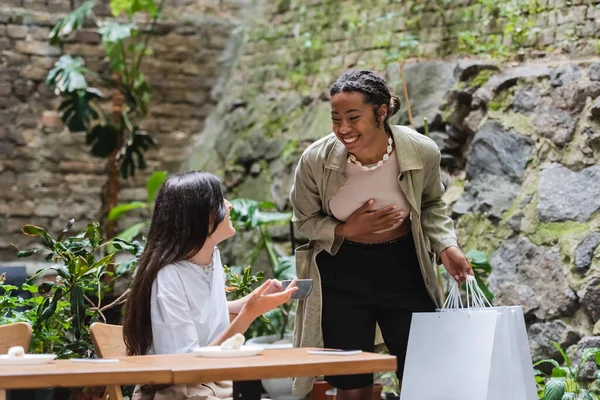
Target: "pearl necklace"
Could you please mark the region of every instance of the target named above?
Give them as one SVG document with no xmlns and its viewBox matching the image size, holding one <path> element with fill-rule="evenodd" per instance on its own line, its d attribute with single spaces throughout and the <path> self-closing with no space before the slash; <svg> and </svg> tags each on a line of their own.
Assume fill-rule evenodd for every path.
<svg viewBox="0 0 600 400">
<path fill-rule="evenodd" d="M 379 161 L 375 164 L 368 166 L 363 165 L 360 161 L 359 162 L 353 154 L 349 154 L 347 162 L 356 164 L 359 167 L 364 171 L 371 171 L 383 166 L 384 162 L 388 160 L 393 149 L 393 140 L 390 136 L 388 139 L 387 153 L 383 157 L 383 159 Z"/>
</svg>

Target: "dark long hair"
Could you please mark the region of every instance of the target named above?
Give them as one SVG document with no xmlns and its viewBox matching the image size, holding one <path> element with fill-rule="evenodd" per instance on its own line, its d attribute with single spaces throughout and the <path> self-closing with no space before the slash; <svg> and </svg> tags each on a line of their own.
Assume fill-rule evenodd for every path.
<svg viewBox="0 0 600 400">
<path fill-rule="evenodd" d="M 161 269 L 171 263 L 192 257 L 202 248 L 208 238 L 225 218 L 226 209 L 219 181 L 215 176 L 204 172 L 194 171 L 170 176 L 162 186 L 157 196 L 146 245 L 133 279 L 127 303 L 123 327 L 123 335 L 128 355 L 144 355 L 150 347 L 153 339 L 151 327 L 151 293 L 153 283 Z"/>
<path fill-rule="evenodd" d="M 330 96 L 343 92 L 357 92 L 362 93 L 366 104 L 373 105 L 378 128 L 380 124 L 377 114 L 378 108 L 384 104 L 388 106 L 388 112 L 384 122 L 386 132 L 391 133 L 388 122 L 389 118 L 399 111 L 401 103 L 399 97 L 395 95 L 391 92 L 384 79 L 383 79 L 372 71 L 366 70 L 351 70 L 341 75 L 330 88 Z"/>
</svg>

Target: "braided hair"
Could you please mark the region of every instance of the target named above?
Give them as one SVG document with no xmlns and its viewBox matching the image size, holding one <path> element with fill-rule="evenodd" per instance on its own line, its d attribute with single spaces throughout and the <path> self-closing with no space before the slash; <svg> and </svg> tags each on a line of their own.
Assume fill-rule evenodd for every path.
<svg viewBox="0 0 600 400">
<path fill-rule="evenodd" d="M 330 96 L 343 92 L 359 92 L 363 94 L 366 103 L 374 106 L 377 127 L 380 128 L 380 121 L 377 117 L 377 110 L 384 104 L 388 106 L 388 112 L 384 120 L 385 131 L 390 135 L 391 131 L 388 122 L 389 118 L 399 111 L 401 103 L 399 97 L 392 93 L 383 79 L 371 71 L 365 70 L 351 70 L 340 76 L 330 88 Z"/>
</svg>

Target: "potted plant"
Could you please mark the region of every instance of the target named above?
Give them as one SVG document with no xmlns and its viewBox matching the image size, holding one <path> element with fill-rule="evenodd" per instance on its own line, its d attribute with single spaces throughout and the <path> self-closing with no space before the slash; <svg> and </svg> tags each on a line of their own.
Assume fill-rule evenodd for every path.
<svg viewBox="0 0 600 400">
<path fill-rule="evenodd" d="M 124 303 L 126 299 L 127 292 L 110 304 L 103 305 L 104 294 L 110 291 L 115 280 L 124 273 L 134 269 L 143 249 L 138 242 L 131 243 L 118 238 L 108 241 L 103 238 L 100 229 L 99 223 L 91 223 L 79 233 L 74 236 L 63 239 L 63 235 L 68 232 L 75 221 L 71 220 L 61 234 L 55 239 L 43 228 L 31 225 L 25 225 L 22 230 L 25 235 L 41 237 L 42 247 L 18 251 L 17 258 L 27 257 L 44 252 L 49 266 L 37 272 L 30 280 L 31 284 L 27 283 L 22 285 L 23 290 L 30 292 L 33 296 L 28 299 L 12 296 L 11 292 L 18 288 L 5 286 L 0 298 L 0 323 L 27 322 L 32 326 L 33 330 L 30 353 L 55 353 L 59 359 L 97 357 L 90 336 L 89 326 L 96 321 L 106 322 L 105 312 Z M 103 388 L 73 389 L 73 399 L 93 399 L 103 394 Z M 102 254 L 109 245 L 117 252 L 124 251 L 130 254 L 130 258 L 118 265 L 114 265 L 113 261 L 115 253 Z M 36 278 L 49 273 L 54 279 L 36 283 Z"/>
<path fill-rule="evenodd" d="M 135 174 L 136 169 L 145 169 L 147 165 L 144 155 L 145 151 L 156 143 L 152 136 L 140 127 L 140 122 L 148 114 L 151 88 L 141 70 L 144 58 L 152 53 L 149 44 L 165 0 L 160 0 L 159 5 L 153 0 L 128 0 L 110 1 L 110 8 L 114 17 L 123 17 L 118 20 L 100 17 L 94 13 L 95 2 L 91 0 L 86 2 L 58 22 L 49 35 L 49 44 L 59 45 L 75 32 L 83 27 L 94 31 L 100 36 L 108 64 L 106 70 L 95 71 L 88 68 L 82 58 L 67 54 L 62 56 L 48 74 L 46 84 L 62 98 L 58 110 L 67 128 L 74 133 L 84 133 L 92 155 L 107 160 L 107 183 L 104 195 L 105 205 L 105 215 L 117 205 L 121 178 L 126 179 Z M 102 104 L 105 95 L 97 88 L 88 85 L 88 78 L 99 80 L 110 89 L 111 112 L 107 113 Z M 116 224 L 114 220 L 109 220 L 106 227 L 106 234 L 110 238 L 115 235 Z M 149 24 L 140 27 L 136 21 L 150 20 Z"/>
</svg>

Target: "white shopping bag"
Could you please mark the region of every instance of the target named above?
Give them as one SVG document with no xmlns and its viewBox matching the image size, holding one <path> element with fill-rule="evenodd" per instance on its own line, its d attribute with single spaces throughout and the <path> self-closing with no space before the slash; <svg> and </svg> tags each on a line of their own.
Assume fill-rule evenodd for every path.
<svg viewBox="0 0 600 400">
<path fill-rule="evenodd" d="M 413 313 L 401 391 L 401 400 L 536 400 L 535 382 L 522 310 L 520 307 L 485 307 L 487 302 L 473 279 L 467 282 L 467 308 L 462 308 L 458 286 L 453 288 L 443 310 L 435 313 Z"/>
</svg>

